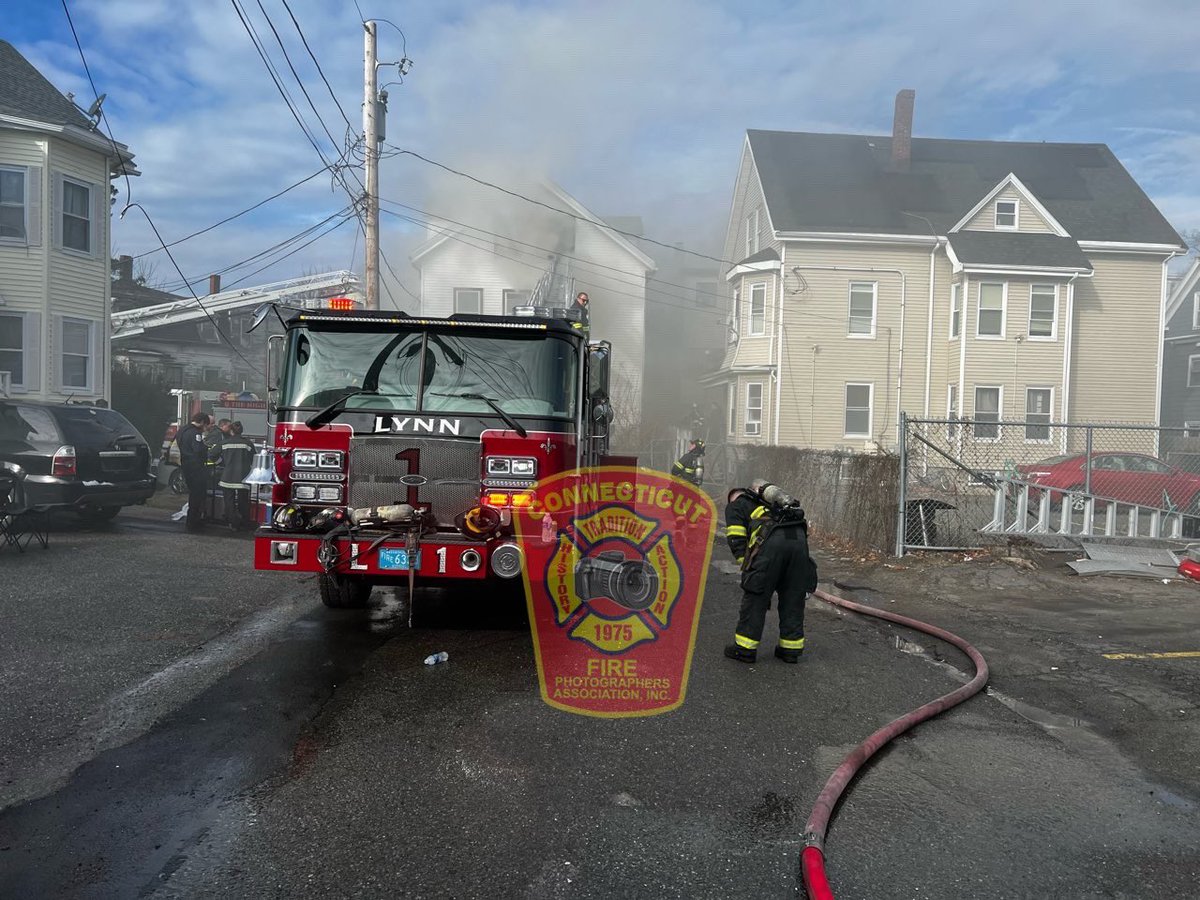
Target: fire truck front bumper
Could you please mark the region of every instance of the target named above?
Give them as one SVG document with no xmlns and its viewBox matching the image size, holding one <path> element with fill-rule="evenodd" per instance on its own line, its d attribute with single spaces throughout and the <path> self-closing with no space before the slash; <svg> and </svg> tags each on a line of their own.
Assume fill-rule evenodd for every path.
<svg viewBox="0 0 1200 900">
<path fill-rule="evenodd" d="M 411 558 L 403 535 L 387 539 L 375 546 L 379 535 L 335 538 L 336 562 L 331 572 L 380 580 L 406 578 L 411 569 L 419 578 L 440 579 L 483 579 L 489 577 L 508 579 L 518 577 L 524 566 L 523 553 L 513 539 L 497 539 L 486 542 L 470 542 L 452 535 L 435 534 L 422 537 L 415 558 Z M 320 535 L 288 533 L 262 528 L 255 535 L 255 568 L 260 570 L 322 573 L 326 570 L 319 555 L 323 539 Z"/>
</svg>

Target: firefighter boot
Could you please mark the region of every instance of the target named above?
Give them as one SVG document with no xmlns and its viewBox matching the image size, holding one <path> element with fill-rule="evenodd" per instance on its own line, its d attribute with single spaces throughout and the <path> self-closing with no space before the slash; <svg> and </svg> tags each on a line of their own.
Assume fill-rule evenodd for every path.
<svg viewBox="0 0 1200 900">
<path fill-rule="evenodd" d="M 755 663 L 757 655 L 756 650 L 752 649 L 744 648 L 735 643 L 725 646 L 724 655 L 728 658 L 745 663 Z"/>
<path fill-rule="evenodd" d="M 775 657 L 788 664 L 797 664 L 804 649 L 788 649 L 781 646 L 777 646 L 774 651 Z"/>
</svg>

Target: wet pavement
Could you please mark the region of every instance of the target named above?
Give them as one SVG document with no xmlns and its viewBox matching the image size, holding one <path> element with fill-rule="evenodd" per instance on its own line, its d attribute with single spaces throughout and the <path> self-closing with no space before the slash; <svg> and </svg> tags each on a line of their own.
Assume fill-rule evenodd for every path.
<svg viewBox="0 0 1200 900">
<path fill-rule="evenodd" d="M 750 667 L 721 658 L 738 602 L 735 579 L 725 571 L 710 575 L 686 705 L 675 713 L 644 719 L 600 720 L 558 712 L 541 703 L 524 609 L 514 596 L 423 592 L 408 630 L 406 606 L 384 590 L 367 613 L 323 610 L 310 581 L 249 571 L 249 545 L 235 537 L 189 538 L 147 509 L 104 528 L 54 534 L 48 555 L 0 558 L 6 588 L 0 594 L 5 699 L 0 706 L 0 751 L 8 806 L 0 814 L 0 882 L 5 896 L 125 897 L 793 897 L 804 821 L 825 779 L 852 746 L 888 720 L 960 684 L 969 665 L 959 652 L 924 636 L 809 604 L 809 649 L 798 667 L 766 658 Z M 1198 660 L 1152 661 L 1115 669 L 1106 650 L 1182 646 L 1200 632 L 1200 596 L 1093 578 L 1085 591 L 1046 572 L 1016 573 L 984 564 L 896 571 L 829 559 L 821 574 L 853 587 L 837 592 L 947 627 L 979 645 L 993 667 L 992 691 L 901 738 L 866 768 L 835 815 L 826 847 L 837 897 L 1184 897 L 1200 882 L 1200 784 L 1194 756 Z M 425 668 L 423 658 L 447 650 L 449 663 Z M 163 557 L 174 561 L 161 575 L 148 568 Z"/>
</svg>

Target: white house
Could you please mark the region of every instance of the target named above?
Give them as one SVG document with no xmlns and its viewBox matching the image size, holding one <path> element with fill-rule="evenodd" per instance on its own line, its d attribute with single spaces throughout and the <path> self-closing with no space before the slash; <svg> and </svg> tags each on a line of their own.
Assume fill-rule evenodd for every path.
<svg viewBox="0 0 1200 900">
<path fill-rule="evenodd" d="M 556 185 L 544 184 L 530 189 L 530 195 L 561 213 L 517 199 L 482 195 L 452 211 L 438 210 L 445 218 L 430 226 L 428 239 L 416 248 L 410 259 L 419 271 L 421 314 L 444 317 L 457 313 L 509 314 L 515 306 L 526 305 L 540 282 L 553 283 L 565 302 L 578 291 L 586 291 L 590 299 L 591 339 L 611 341 L 614 353 L 613 398 L 620 424 L 631 425 L 641 419 L 647 277 L 656 270 L 655 263 L 629 240 Z"/>
<path fill-rule="evenodd" d="M 0 391 L 35 399 L 108 400 L 110 287 L 109 256 L 110 179 L 119 173 L 138 174 L 129 149 L 103 135 L 94 123 L 7 42 L 0 41 Z"/>
</svg>

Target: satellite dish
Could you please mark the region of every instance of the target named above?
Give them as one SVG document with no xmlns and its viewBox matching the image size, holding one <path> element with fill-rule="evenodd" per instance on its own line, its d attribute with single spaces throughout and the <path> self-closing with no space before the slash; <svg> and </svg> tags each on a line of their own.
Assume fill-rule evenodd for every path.
<svg viewBox="0 0 1200 900">
<path fill-rule="evenodd" d="M 106 97 L 106 94 L 100 94 L 88 109 L 86 115 L 92 118 L 98 118 L 101 112 L 102 105 Z"/>
<path fill-rule="evenodd" d="M 255 309 L 252 320 L 246 329 L 246 333 L 252 332 L 260 325 L 273 309 L 273 304 L 268 302 L 262 304 Z"/>
</svg>

